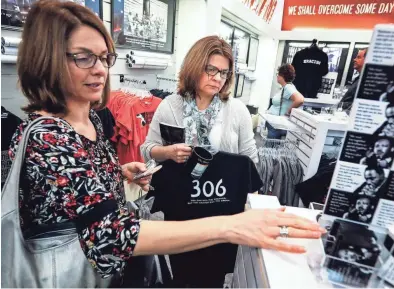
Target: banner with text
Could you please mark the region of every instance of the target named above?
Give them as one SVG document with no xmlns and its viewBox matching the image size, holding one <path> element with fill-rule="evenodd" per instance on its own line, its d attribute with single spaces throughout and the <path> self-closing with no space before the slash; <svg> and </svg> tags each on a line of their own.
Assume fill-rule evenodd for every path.
<svg viewBox="0 0 394 289">
<path fill-rule="evenodd" d="M 316 0 L 285 0 L 282 24 L 282 30 L 288 31 L 300 28 L 307 29 L 307 28 L 351 29 L 372 29 L 377 24 L 394 23 L 394 0 Z"/>
</svg>

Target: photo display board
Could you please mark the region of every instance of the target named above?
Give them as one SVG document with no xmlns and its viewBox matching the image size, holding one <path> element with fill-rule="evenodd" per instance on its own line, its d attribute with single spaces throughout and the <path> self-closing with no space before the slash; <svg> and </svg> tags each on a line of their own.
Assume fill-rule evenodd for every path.
<svg viewBox="0 0 394 289">
<path fill-rule="evenodd" d="M 139 50 L 163 53 L 173 53 L 176 4 L 176 0 L 112 0 L 112 36 L 116 46 Z"/>
<path fill-rule="evenodd" d="M 2 27 L 7 29 L 14 30 L 21 30 L 26 20 L 27 13 L 32 5 L 36 0 L 25 1 L 19 0 L 1 0 L 1 23 Z M 102 19 L 102 4 L 101 0 L 74 0 L 72 1 L 79 4 L 89 8 L 98 16 Z"/>
<path fill-rule="evenodd" d="M 355 287 L 380 287 L 386 282 L 393 282 L 394 265 L 391 247 L 386 246 L 388 235 L 386 229 L 394 224 L 394 168 L 393 164 L 394 156 L 394 25 L 378 25 L 375 29 L 362 73 L 350 116 L 350 121 L 338 162 L 336 166 L 323 212 L 320 222 L 328 231 L 327 237 L 323 240 L 325 253 L 324 265 L 329 281 L 341 285 Z M 392 262 L 391 271 L 387 269 L 387 262 Z"/>
</svg>

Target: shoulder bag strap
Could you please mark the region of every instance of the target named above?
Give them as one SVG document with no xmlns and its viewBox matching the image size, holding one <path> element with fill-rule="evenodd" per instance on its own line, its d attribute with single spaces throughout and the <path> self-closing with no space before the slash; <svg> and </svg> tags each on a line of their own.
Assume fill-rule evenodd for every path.
<svg viewBox="0 0 394 289">
<path fill-rule="evenodd" d="M 16 209 L 19 213 L 19 193 L 18 195 L 19 188 L 20 176 L 22 169 L 24 161 L 26 149 L 28 142 L 30 134 L 33 130 L 40 122 L 44 120 L 49 119 L 62 122 L 71 128 L 71 126 L 65 121 L 55 117 L 43 116 L 45 117 L 40 117 L 32 121 L 26 128 L 21 139 L 19 144 L 8 176 L 3 188 L 1 197 L 2 205 L 1 203 L 2 212 L 2 216 Z"/>
<path fill-rule="evenodd" d="M 280 101 L 280 102 L 279 117 L 281 114 L 281 112 L 283 100 L 284 91 L 285 87 L 287 84 L 282 88 L 282 89 Z"/>
</svg>

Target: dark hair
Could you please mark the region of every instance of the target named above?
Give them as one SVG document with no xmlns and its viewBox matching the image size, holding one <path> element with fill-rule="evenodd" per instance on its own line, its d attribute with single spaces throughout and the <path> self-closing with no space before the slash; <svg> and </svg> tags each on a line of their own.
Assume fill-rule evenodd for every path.
<svg viewBox="0 0 394 289">
<path fill-rule="evenodd" d="M 186 55 L 179 73 L 178 94 L 184 97 L 188 94 L 194 97 L 196 96 L 198 83 L 201 76 L 205 71 L 205 68 L 208 63 L 209 57 L 213 55 L 221 55 L 229 60 L 229 69 L 232 73 L 231 77 L 227 79 L 224 85 L 218 94 L 222 100 L 227 100 L 230 93 L 229 89 L 231 88 L 233 80 L 234 59 L 233 58 L 231 46 L 224 40 L 216 36 L 207 36 L 197 41 L 190 49 Z"/>
<path fill-rule="evenodd" d="M 394 107 L 394 103 L 392 102 L 388 102 L 390 103 L 386 106 L 385 110 L 387 110 L 389 108 L 393 108 Z"/>
<path fill-rule="evenodd" d="M 384 136 L 377 136 L 373 142 L 372 141 L 372 146 L 374 146 L 376 142 L 380 141 L 381 140 L 385 140 L 389 141 L 390 145 L 390 148 L 393 148 L 394 146 L 394 142 L 390 137 Z"/>
<path fill-rule="evenodd" d="M 375 165 L 370 165 L 366 167 L 365 171 L 369 171 L 373 170 L 377 172 L 379 174 L 377 175 L 381 175 L 384 174 L 384 170 L 382 168 Z"/>
<path fill-rule="evenodd" d="M 33 4 L 27 16 L 22 35 L 22 40 L 19 46 L 17 68 L 21 90 L 27 98 L 29 102 L 27 106 L 23 108 L 26 112 L 30 112 L 38 110 L 44 110 L 51 113 L 66 113 L 67 82 L 70 78 L 67 62 L 67 42 L 71 33 L 82 25 L 86 25 L 98 31 L 104 38 L 109 52 L 113 53 L 115 49 L 113 42 L 109 34 L 102 21 L 89 9 L 80 5 L 70 1 L 62 2 L 58 0 L 39 0 Z M 109 77 L 108 76 L 105 85 L 101 102 L 92 104 L 93 108 L 102 108 L 106 106 L 110 91 Z"/>
<path fill-rule="evenodd" d="M 286 83 L 288 83 L 292 82 L 295 78 L 295 76 L 296 76 L 294 67 L 290 64 L 282 64 L 278 69 L 278 75 L 282 76 L 284 79 Z"/>
<path fill-rule="evenodd" d="M 368 50 L 368 47 L 363 48 L 359 49 L 359 51 L 364 51 L 364 58 L 366 58 Z"/>
</svg>

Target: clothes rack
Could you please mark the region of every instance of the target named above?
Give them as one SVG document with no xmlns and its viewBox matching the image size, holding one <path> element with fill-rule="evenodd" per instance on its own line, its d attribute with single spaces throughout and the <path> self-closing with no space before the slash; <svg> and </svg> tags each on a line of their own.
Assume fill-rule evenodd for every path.
<svg viewBox="0 0 394 289">
<path fill-rule="evenodd" d="M 110 110 L 115 120 L 115 133 L 111 140 L 116 143 L 116 147 L 120 162 L 122 164 L 135 161 L 145 162 L 140 152 L 140 147 L 145 141 L 154 113 L 162 100 L 155 96 L 146 88 L 147 84 L 146 80 L 125 77 L 124 75 L 120 75 L 120 82 L 123 84 L 119 90 L 115 90 L 111 92 L 111 96 L 107 106 Z"/>
<path fill-rule="evenodd" d="M 303 170 L 295 153 L 297 145 L 293 141 L 286 140 L 268 139 L 263 136 L 263 145 L 258 149 L 259 163 L 259 171 L 263 184 L 260 193 L 265 194 L 272 194 L 277 196 L 282 205 L 293 206 L 298 206 L 299 198 L 295 191 L 295 185 L 301 182 L 303 177 Z"/>
</svg>

